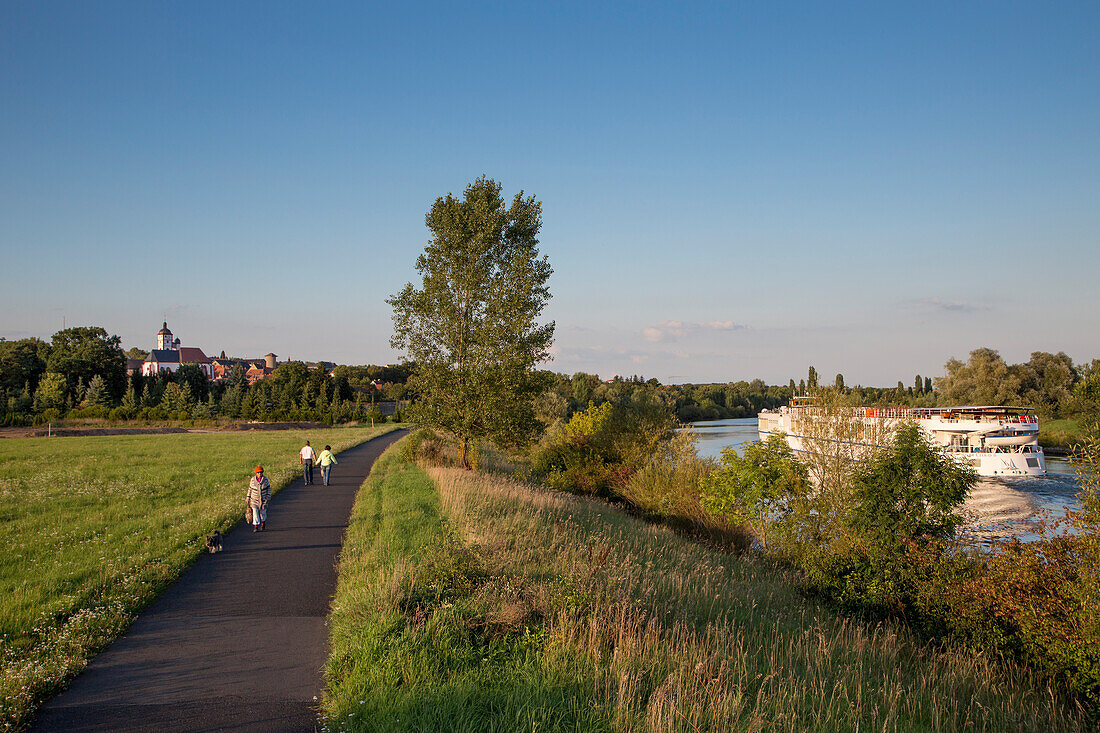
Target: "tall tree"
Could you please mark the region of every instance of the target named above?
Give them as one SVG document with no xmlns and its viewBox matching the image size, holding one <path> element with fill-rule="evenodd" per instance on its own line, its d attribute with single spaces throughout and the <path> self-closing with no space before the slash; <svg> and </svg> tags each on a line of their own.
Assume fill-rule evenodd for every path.
<svg viewBox="0 0 1100 733">
<path fill-rule="evenodd" d="M 546 257 L 539 254 L 537 234 L 541 225 L 541 203 L 519 192 L 508 206 L 496 181 L 483 177 L 468 185 L 461 200 L 449 194 L 436 200 L 425 219 L 431 239 L 415 265 L 423 280 L 420 289 L 410 283 L 387 301 L 393 308 L 394 333 L 391 346 L 404 350 L 417 366 L 409 385 L 421 395 L 412 412 L 415 421 L 450 431 L 462 441 L 464 466 L 469 467 L 469 441 L 486 437 L 501 445 L 526 445 L 538 429 L 533 400 L 545 387 L 545 377 L 533 368 L 548 357 L 555 324 L 536 322 L 551 296 L 547 284 L 552 271 Z"/>
<path fill-rule="evenodd" d="M 935 380 L 942 404 L 971 405 L 1006 405 L 1020 402 L 1021 379 L 1011 370 L 997 351 L 985 347 L 972 350 L 966 363 L 953 358 L 945 363 L 946 376 Z"/>
<path fill-rule="evenodd" d="M 64 410 L 65 405 L 67 387 L 65 377 L 60 374 L 47 372 L 40 381 L 34 396 L 34 411 L 39 414 L 48 409 Z"/>
<path fill-rule="evenodd" d="M 1028 362 L 1017 366 L 1021 379 L 1021 395 L 1025 402 L 1037 408 L 1046 417 L 1060 417 L 1060 407 L 1070 401 L 1073 388 L 1080 378 L 1070 357 L 1063 352 L 1055 354 L 1044 352 L 1032 352 Z"/>
<path fill-rule="evenodd" d="M 120 346 L 120 338 L 116 335 L 109 336 L 106 330 L 100 327 L 75 327 L 59 331 L 53 335 L 51 349 L 47 364 L 48 371 L 65 375 L 70 391 L 75 394 L 79 385 L 88 383 L 96 374 L 102 377 L 113 400 L 120 398 L 125 389 L 126 377 L 125 356 Z"/>
<path fill-rule="evenodd" d="M 97 374 L 90 380 L 82 402 L 81 407 L 106 407 L 110 406 L 110 398 L 107 391 L 106 384 L 102 376 Z"/>
<path fill-rule="evenodd" d="M 20 391 L 26 386 L 33 393 L 37 388 L 39 380 L 46 369 L 46 360 L 49 354 L 49 345 L 37 338 L 12 341 L 0 340 L 0 389 L 6 389 L 12 393 Z"/>
</svg>

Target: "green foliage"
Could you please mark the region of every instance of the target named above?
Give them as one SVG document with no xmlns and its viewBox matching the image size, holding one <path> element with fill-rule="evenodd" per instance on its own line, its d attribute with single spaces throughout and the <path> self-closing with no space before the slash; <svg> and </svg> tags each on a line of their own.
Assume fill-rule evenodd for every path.
<svg viewBox="0 0 1100 733">
<path fill-rule="evenodd" d="M 470 441 L 486 437 L 503 446 L 527 445 L 540 427 L 534 416 L 533 400 L 548 385 L 533 366 L 547 358 L 555 324 L 538 325 L 537 320 L 550 296 L 546 283 L 552 271 L 546 258 L 539 255 L 537 234 L 541 225 L 541 205 L 532 197 L 524 198 L 521 191 L 507 207 L 495 180 L 481 178 L 467 186 L 462 200 L 449 195 L 437 199 L 425 219 L 432 238 L 415 265 L 423 280 L 419 290 L 410 283 L 387 301 L 393 306 L 394 334 L 391 345 L 406 351 L 417 367 L 410 386 L 421 396 L 412 410 L 414 421 L 449 431 L 462 440 L 464 465 Z"/>
<path fill-rule="evenodd" d="M 776 528 L 790 532 L 793 518 L 803 509 L 810 490 L 809 476 L 805 466 L 799 462 L 783 436 L 771 434 L 765 442 L 753 441 L 743 446 L 743 456 L 731 448 L 722 449 L 721 465 L 703 481 L 702 505 L 711 513 L 753 527 L 764 546 L 768 546 L 769 530 Z"/>
<path fill-rule="evenodd" d="M 1089 539 L 1067 535 L 1058 535 L 1027 543 L 1014 540 L 1003 546 L 990 557 L 985 575 L 985 590 L 992 602 L 994 614 L 1013 631 L 1008 650 L 1040 668 L 1090 703 L 1095 720 L 1100 724 L 1100 625 L 1098 614 L 1095 567 L 1090 568 Z"/>
<path fill-rule="evenodd" d="M 56 373 L 47 372 L 41 380 L 34 397 L 34 409 L 36 413 L 42 414 L 51 409 L 59 411 L 65 408 L 67 385 L 64 375 Z"/>
<path fill-rule="evenodd" d="M 954 512 L 962 504 L 977 481 L 976 475 L 968 468 L 961 466 L 945 453 L 929 444 L 915 424 L 906 423 L 897 427 L 891 445 L 860 464 L 854 475 L 854 506 L 849 516 L 849 526 L 873 547 L 894 552 L 906 542 L 925 538 L 946 539 L 952 536 L 961 519 Z"/>
<path fill-rule="evenodd" d="M 437 434 L 429 428 L 419 428 L 402 441 L 403 456 L 406 461 L 412 463 L 422 458 L 430 462 L 438 459 L 442 450 L 442 442 Z"/>
<path fill-rule="evenodd" d="M 648 387 L 620 397 L 619 403 L 605 402 L 577 413 L 561 428 L 550 434 L 534 452 L 533 467 L 550 485 L 562 490 L 606 497 L 623 493 L 631 476 L 661 451 L 665 450 L 674 433 L 676 422 L 668 405 Z"/>
<path fill-rule="evenodd" d="M 102 376 L 97 374 L 90 381 L 84 395 L 81 407 L 109 407 L 111 402 L 110 396 L 107 390 L 105 381 Z"/>
<path fill-rule="evenodd" d="M 59 331 L 53 335 L 50 353 L 47 363 L 48 371 L 64 375 L 70 391 L 75 391 L 80 384 L 86 384 L 97 375 L 102 377 L 112 400 L 122 396 L 126 383 L 125 356 L 121 349 L 119 336 L 110 336 L 102 327 L 75 327 Z"/>
<path fill-rule="evenodd" d="M 37 338 L 31 338 L 14 341 L 0 340 L 0 390 L 15 393 L 27 387 L 32 394 L 37 388 L 39 380 L 46 370 L 46 360 L 49 355 L 49 345 Z"/>
<path fill-rule="evenodd" d="M 714 419 L 755 417 L 761 410 L 777 408 L 788 403 L 794 391 L 794 387 L 766 385 L 761 379 L 749 381 L 730 382 L 726 384 L 678 385 L 668 388 L 674 399 L 674 406 L 678 419 L 683 422 Z"/>
<path fill-rule="evenodd" d="M 194 405 L 195 401 L 191 393 L 189 385 L 185 383 L 179 384 L 173 382 L 166 385 L 161 402 L 161 406 L 170 413 L 188 413 Z"/>
<path fill-rule="evenodd" d="M 614 447 L 612 420 L 614 407 L 610 402 L 576 413 L 556 436 L 551 436 L 535 453 L 533 466 L 535 470 L 546 476 L 547 483 L 557 489 L 610 497 L 614 488 L 625 480 L 627 471 Z"/>
<path fill-rule="evenodd" d="M 989 348 L 978 348 L 971 352 L 966 364 L 956 359 L 949 359 L 945 365 L 946 377 L 936 378 L 936 387 L 944 404 L 968 405 L 1005 405 L 1018 401 L 1021 383 L 1019 375 L 1012 372 L 998 352 Z"/>
<path fill-rule="evenodd" d="M 197 401 L 205 401 L 209 395 L 209 381 L 198 364 L 188 363 L 181 365 L 174 375 L 174 381 L 182 386 L 186 386 L 192 397 Z"/>
<path fill-rule="evenodd" d="M 346 731 L 620 731 L 1079 730 L 1084 727 L 1062 697 L 1018 666 L 1001 664 L 994 656 L 930 649 L 894 623 L 864 624 L 845 619 L 803 594 L 769 563 L 714 550 L 605 504 L 487 475 L 434 467 L 424 473 L 383 458 L 358 496 L 340 567 L 340 580 L 331 621 L 333 651 L 326 669 L 323 728 Z"/>
<path fill-rule="evenodd" d="M 137 413 L 139 409 L 141 401 L 140 397 L 136 392 L 133 383 L 129 383 L 120 403 L 120 417 L 123 419 L 132 419 Z"/>
<path fill-rule="evenodd" d="M 1035 407 L 1042 417 L 1060 417 L 1071 400 L 1074 387 L 1080 377 L 1070 357 L 1063 352 L 1052 354 L 1045 352 L 1033 352 L 1028 362 L 1017 368 L 1021 378 L 1021 389 L 1020 393 L 1023 403 Z"/>
<path fill-rule="evenodd" d="M 630 477 L 626 485 L 620 492 L 621 496 L 633 505 L 651 516 L 705 523 L 709 519 L 701 504 L 704 483 L 714 468 L 714 460 L 698 456 L 696 449 L 696 435 L 689 427 L 677 432 L 669 441 L 660 443 L 657 449 L 639 470 Z"/>
</svg>

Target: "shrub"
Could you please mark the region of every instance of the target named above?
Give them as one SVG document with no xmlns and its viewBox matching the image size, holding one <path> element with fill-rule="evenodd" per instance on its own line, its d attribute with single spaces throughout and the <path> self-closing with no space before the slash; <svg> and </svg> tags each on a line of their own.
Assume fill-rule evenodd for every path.
<svg viewBox="0 0 1100 733">
<path fill-rule="evenodd" d="M 68 412 L 66 416 L 67 419 L 104 419 L 108 418 L 110 412 L 107 407 L 100 405 L 96 405 L 78 409 L 73 409 Z"/>
<path fill-rule="evenodd" d="M 714 467 L 714 461 L 699 457 L 696 450 L 696 436 L 689 428 L 678 433 L 636 473 L 630 477 L 621 493 L 622 497 L 635 506 L 653 516 L 676 517 L 692 521 L 705 521 L 707 515 L 700 502 L 704 482 Z"/>
<path fill-rule="evenodd" d="M 622 495 L 632 475 L 648 463 L 652 457 L 665 450 L 674 433 L 675 419 L 665 406 L 648 399 L 641 399 L 617 405 L 606 402 L 577 413 L 560 429 L 547 435 L 543 443 L 533 454 L 533 467 L 554 488 L 577 493 L 608 497 Z"/>
<path fill-rule="evenodd" d="M 429 428 L 420 428 L 406 438 L 403 445 L 403 456 L 406 461 L 413 462 L 423 459 L 432 462 L 438 460 L 442 450 L 442 442 L 437 434 Z"/>
<path fill-rule="evenodd" d="M 796 457 L 783 436 L 771 435 L 766 442 L 755 441 L 744 445 L 742 457 L 732 448 L 723 449 L 721 465 L 703 481 L 702 503 L 705 508 L 712 513 L 752 527 L 766 548 L 768 544 L 769 532 L 773 527 L 781 534 L 790 534 L 790 526 L 806 499 L 810 486 L 807 469 Z"/>
<path fill-rule="evenodd" d="M 1082 573 L 1083 538 L 1067 535 L 1059 535 L 1024 544 L 1015 539 L 1002 547 L 990 560 L 988 584 L 997 616 L 1013 627 L 1023 656 L 1084 697 L 1093 707 L 1094 714 L 1100 716 L 1100 637 L 1097 633 L 1097 609 L 1091 601 L 1093 589 L 1086 573 Z"/>
<path fill-rule="evenodd" d="M 44 410 L 35 418 L 35 423 L 38 424 L 49 422 L 55 422 L 59 420 L 61 416 L 60 410 L 52 407 Z"/>
<path fill-rule="evenodd" d="M 915 424 L 907 423 L 899 427 L 890 446 L 876 453 L 860 465 L 854 476 L 854 506 L 847 524 L 874 548 L 896 555 L 905 542 L 927 537 L 944 539 L 952 536 L 961 520 L 955 513 L 978 480 L 969 468 L 961 466 L 941 450 L 929 444 Z"/>
</svg>

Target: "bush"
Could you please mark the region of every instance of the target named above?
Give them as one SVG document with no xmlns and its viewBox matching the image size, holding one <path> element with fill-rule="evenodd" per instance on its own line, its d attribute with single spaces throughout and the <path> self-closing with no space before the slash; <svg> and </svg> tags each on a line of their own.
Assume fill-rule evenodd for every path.
<svg viewBox="0 0 1100 733">
<path fill-rule="evenodd" d="M 707 515 L 700 502 L 704 482 L 715 466 L 712 460 L 699 457 L 696 450 L 696 436 L 689 428 L 678 433 L 644 466 L 630 477 L 620 493 L 624 499 L 651 516 L 674 517 L 692 521 L 706 521 Z"/>
<path fill-rule="evenodd" d="M 733 521 L 750 525 L 756 532 L 764 547 L 768 546 L 770 530 L 776 530 L 779 535 L 799 534 L 792 525 L 801 513 L 810 489 L 808 470 L 796 457 L 783 436 L 773 435 L 765 442 L 755 441 L 744 445 L 742 457 L 729 447 L 722 451 L 721 465 L 702 482 L 702 504 L 709 512 Z"/>
<path fill-rule="evenodd" d="M 55 422 L 59 420 L 61 416 L 59 409 L 50 407 L 44 410 L 35 418 L 35 424 L 40 424 L 50 422 Z"/>
<path fill-rule="evenodd" d="M 406 438 L 402 449 L 404 459 L 409 462 L 416 462 L 422 459 L 431 462 L 438 460 L 442 452 L 442 441 L 434 431 L 428 428 L 420 428 Z"/>
<path fill-rule="evenodd" d="M 1084 538 L 1070 535 L 1059 535 L 1024 544 L 1015 539 L 1002 547 L 990 560 L 987 584 L 997 616 L 1013 628 L 1024 658 L 1043 669 L 1089 701 L 1100 719 L 1100 636 L 1097 632 L 1096 617 L 1099 612 L 1089 597 L 1095 592 L 1082 568 Z"/>
<path fill-rule="evenodd" d="M 621 496 L 633 474 L 647 464 L 653 456 L 665 450 L 674 433 L 675 420 L 666 407 L 656 402 L 643 400 L 616 405 L 606 402 L 574 414 L 570 421 L 554 433 L 548 434 L 533 456 L 533 468 L 553 487 L 561 490 L 604 497 Z"/>
<path fill-rule="evenodd" d="M 168 419 L 168 413 L 163 407 L 144 407 L 138 414 L 138 419 L 146 421 L 164 421 Z"/>
<path fill-rule="evenodd" d="M 109 408 L 101 405 L 95 405 L 79 409 L 73 409 L 68 412 L 66 416 L 67 419 L 106 419 L 109 415 Z"/>
</svg>

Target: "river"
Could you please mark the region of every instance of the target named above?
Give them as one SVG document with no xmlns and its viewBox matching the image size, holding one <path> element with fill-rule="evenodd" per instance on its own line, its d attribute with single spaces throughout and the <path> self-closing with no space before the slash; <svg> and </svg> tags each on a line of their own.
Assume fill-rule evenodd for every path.
<svg viewBox="0 0 1100 733">
<path fill-rule="evenodd" d="M 1043 516 L 1064 517 L 1066 509 L 1077 507 L 1078 481 L 1070 462 L 1064 458 L 1046 457 L 1047 475 L 1040 477 L 1002 478 L 982 477 L 964 506 L 963 513 L 967 520 L 960 532 L 980 544 L 1016 535 L 1024 541 L 1035 538 L 1035 522 Z M 723 447 L 738 449 L 745 443 L 759 438 L 756 417 L 699 422 L 690 424 L 698 437 L 696 447 L 699 455 L 719 458 Z"/>
</svg>

